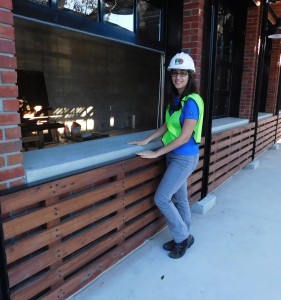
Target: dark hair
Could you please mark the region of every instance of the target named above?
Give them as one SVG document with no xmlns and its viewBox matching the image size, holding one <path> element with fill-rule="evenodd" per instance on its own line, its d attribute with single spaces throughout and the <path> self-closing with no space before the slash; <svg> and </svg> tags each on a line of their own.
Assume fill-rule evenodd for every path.
<svg viewBox="0 0 281 300">
<path fill-rule="evenodd" d="M 184 99 L 183 98 L 192 93 L 197 93 L 197 88 L 195 80 L 191 71 L 188 71 L 188 75 L 189 77 L 188 82 L 182 94 L 181 95 L 180 100 Z M 174 109 L 172 110 L 179 110 L 181 107 L 181 101 L 179 102 L 178 106 L 175 107 L 174 104 L 174 98 L 175 96 L 179 96 L 178 91 L 175 87 L 172 82 L 172 80 L 170 77 L 170 84 L 168 94 L 170 107 Z"/>
</svg>

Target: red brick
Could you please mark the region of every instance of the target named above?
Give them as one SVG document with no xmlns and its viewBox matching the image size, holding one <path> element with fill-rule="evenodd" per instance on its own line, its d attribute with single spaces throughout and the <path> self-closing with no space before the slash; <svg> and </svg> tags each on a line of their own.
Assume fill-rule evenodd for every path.
<svg viewBox="0 0 281 300">
<path fill-rule="evenodd" d="M 1 23 L 13 25 L 13 16 L 12 12 L 7 10 L 8 11 L 0 10 L 0 21 Z"/>
<path fill-rule="evenodd" d="M 15 54 L 15 45 L 14 41 L 0 39 L 0 52 L 12 54 Z"/>
<path fill-rule="evenodd" d="M 22 164 L 23 162 L 23 155 L 20 153 L 16 154 L 8 155 L 7 157 L 7 161 L 8 159 L 7 165 L 11 166 L 14 165 Z"/>
<path fill-rule="evenodd" d="M 6 161 L 4 157 L 5 156 L 0 156 L 0 167 L 2 168 L 6 166 Z"/>
<path fill-rule="evenodd" d="M 0 171 L 0 182 L 20 177 L 23 177 L 24 175 L 24 167 L 22 166 L 18 166 L 20 167 L 11 168 L 3 170 Z"/>
<path fill-rule="evenodd" d="M 0 93 L 1 97 L 17 97 L 18 95 L 18 87 L 15 85 L 2 85 L 4 86 L 0 86 Z"/>
<path fill-rule="evenodd" d="M 0 38 L 5 38 L 13 40 L 15 39 L 14 32 L 14 27 L 10 26 L 0 25 Z"/>
<path fill-rule="evenodd" d="M 7 140 L 21 138 L 21 131 L 20 127 L 16 126 L 18 127 L 8 128 L 6 128 L 5 131 L 5 136 Z"/>
<path fill-rule="evenodd" d="M 0 68 L 15 69 L 17 68 L 17 62 L 15 57 L 5 56 L 4 55 L 0 55 Z"/>
<path fill-rule="evenodd" d="M 17 140 L 19 141 L 14 141 L 4 142 L 0 143 L 0 154 L 6 154 L 12 152 L 18 152 L 22 149 L 22 145 L 21 140 Z"/>
<path fill-rule="evenodd" d="M 190 3 L 185 2 L 184 5 L 184 10 L 186 11 L 191 10 L 197 8 L 199 8 L 200 4 L 199 2 L 201 1 L 196 1 L 198 2 Z"/>
<path fill-rule="evenodd" d="M 20 117 L 19 113 L 13 113 L 7 114 L 8 113 L 4 114 L 0 114 L 0 126 L 3 125 L 18 125 L 20 122 Z"/>
<path fill-rule="evenodd" d="M 3 129 L 0 128 L 0 140 L 4 139 L 3 138 Z M 1 119 L 1 115 L 0 117 Z"/>
<path fill-rule="evenodd" d="M 4 100 L 3 103 L 3 110 L 7 112 L 11 112 L 13 111 L 17 112 L 19 109 L 19 101 L 16 99 L 12 100 Z"/>
<path fill-rule="evenodd" d="M 3 191 L 8 189 L 8 184 L 6 183 L 1 183 L 0 186 L 0 190 Z"/>
<path fill-rule="evenodd" d="M 9 182 L 10 188 L 18 186 L 21 186 L 25 184 L 25 182 L 24 178 L 20 178 L 16 180 L 14 180 Z"/>
<path fill-rule="evenodd" d="M 13 71 L 3 71 L 0 73 L 1 77 L 1 82 L 4 83 L 16 83 L 17 81 L 17 72 Z"/>
<path fill-rule="evenodd" d="M 12 10 L 13 6 L 12 8 L 12 0 L 0 0 L 0 7 L 1 7 Z"/>
<path fill-rule="evenodd" d="M 197 16 L 188 16 L 190 17 L 185 17 L 184 19 L 184 23 L 188 23 L 198 21 L 199 17 Z"/>
</svg>

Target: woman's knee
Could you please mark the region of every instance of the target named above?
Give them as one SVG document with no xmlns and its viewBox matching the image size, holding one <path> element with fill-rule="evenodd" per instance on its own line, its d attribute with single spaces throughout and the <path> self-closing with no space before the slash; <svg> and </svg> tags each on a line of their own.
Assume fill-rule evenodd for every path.
<svg viewBox="0 0 281 300">
<path fill-rule="evenodd" d="M 167 197 L 167 196 L 162 193 L 156 193 L 154 197 L 154 202 L 158 207 L 162 207 L 169 204 L 171 201 L 172 200 Z"/>
</svg>

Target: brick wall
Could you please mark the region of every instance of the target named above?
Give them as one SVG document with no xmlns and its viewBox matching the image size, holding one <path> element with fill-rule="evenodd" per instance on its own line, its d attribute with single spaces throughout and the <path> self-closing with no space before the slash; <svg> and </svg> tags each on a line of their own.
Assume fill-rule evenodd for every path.
<svg viewBox="0 0 281 300">
<path fill-rule="evenodd" d="M 275 114 L 277 98 L 278 94 L 278 85 L 280 73 L 280 56 L 281 46 L 280 41 L 278 38 L 277 40 L 273 39 L 272 42 L 272 50 L 270 66 L 269 77 L 268 86 L 267 99 L 266 108 L 266 112 Z"/>
<path fill-rule="evenodd" d="M 242 82 L 241 90 L 240 109 L 239 116 L 243 118 L 251 118 L 252 114 L 253 107 L 253 103 L 255 92 L 256 72 L 257 68 L 258 58 L 257 50 L 259 49 L 258 36 L 259 38 L 260 16 L 260 7 L 254 6 L 248 8 L 248 13 L 246 29 L 245 45 L 244 54 L 244 64 Z"/>
<path fill-rule="evenodd" d="M 199 0 L 184 0 L 183 24 L 183 28 L 182 51 L 183 51 L 191 55 L 194 60 L 196 69 L 196 82 L 200 91 L 201 75 L 202 60 L 203 42 L 204 14 L 204 5 L 205 1 Z"/>
<path fill-rule="evenodd" d="M 21 185 L 25 182 L 24 173 L 24 168 L 22 164 L 21 143 L 21 132 L 18 126 L 20 122 L 20 118 L 17 112 L 18 108 L 18 102 L 17 98 L 18 92 L 16 84 L 17 77 L 15 72 L 16 64 L 15 50 L 14 33 L 12 9 L 12 0 L 0 0 L 0 190 L 3 190 L 11 188 L 15 186 Z"/>
</svg>

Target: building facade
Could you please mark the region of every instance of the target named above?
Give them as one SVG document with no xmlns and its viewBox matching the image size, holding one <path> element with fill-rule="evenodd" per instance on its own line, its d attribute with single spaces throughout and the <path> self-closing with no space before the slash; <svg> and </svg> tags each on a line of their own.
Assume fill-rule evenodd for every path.
<svg viewBox="0 0 281 300">
<path fill-rule="evenodd" d="M 0 0 L 0 126 L 1 252 L 1 294 L 11 299 L 64 299 L 85 285 L 164 227 L 165 221 L 153 204 L 153 195 L 165 166 L 163 158 L 145 161 L 133 155 L 134 149 L 115 148 L 117 144 L 136 136 L 144 134 L 162 124 L 167 78 L 166 65 L 176 52 L 185 51 L 194 58 L 196 69 L 196 81 L 205 103 L 204 135 L 200 148 L 200 159 L 197 169 L 189 179 L 189 194 L 191 204 L 201 200 L 234 174 L 253 161 L 281 138 L 280 112 L 280 39 L 268 38 L 275 31 L 281 16 L 281 1 L 204 0 L 164 1 L 120 1 L 118 6 L 114 6 L 114 1 L 96 1 Z M 28 100 L 34 107 L 39 99 L 46 102 L 46 109 L 51 108 L 59 123 L 71 125 L 75 121 L 81 124 L 84 131 L 119 132 L 106 139 L 87 141 L 77 144 L 25 152 L 22 143 L 24 136 L 19 100 Z M 26 77 L 29 84 L 35 74 L 37 83 L 24 90 L 21 84 Z M 83 157 L 84 148 L 92 148 L 91 157 Z M 39 76 L 45 83 L 39 88 L 40 94 L 30 94 L 40 85 Z M 71 157 L 72 150 L 78 152 Z"/>
</svg>

